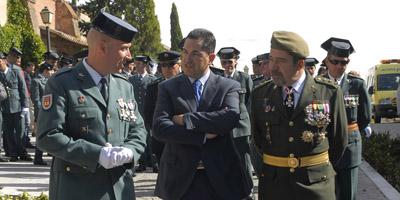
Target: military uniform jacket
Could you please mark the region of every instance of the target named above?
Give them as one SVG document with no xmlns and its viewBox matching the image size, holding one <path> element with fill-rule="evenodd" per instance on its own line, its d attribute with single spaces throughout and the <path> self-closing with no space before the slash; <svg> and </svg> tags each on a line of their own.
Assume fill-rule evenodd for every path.
<svg viewBox="0 0 400 200">
<path fill-rule="evenodd" d="M 143 109 L 144 111 L 144 102 L 146 95 L 146 91 L 148 84 L 149 84 L 155 80 L 156 78 L 155 76 L 151 74 L 146 74 L 142 79 L 141 76 L 142 75 L 136 74 L 129 78 L 129 82 L 133 85 L 134 89 L 135 98 L 137 101 L 138 106 L 140 114 L 142 115 L 144 114 Z"/>
<path fill-rule="evenodd" d="M 235 138 L 245 136 L 251 136 L 250 119 L 248 111 L 251 90 L 253 89 L 253 83 L 250 77 L 250 76 L 245 73 L 236 70 L 232 77 L 232 79 L 237 81 L 241 84 L 241 89 L 239 93 L 240 97 L 240 119 L 238 127 L 233 130 L 233 135 Z"/>
<path fill-rule="evenodd" d="M 37 142 L 39 149 L 51 153 L 54 157 L 51 165 L 50 186 L 49 191 L 50 199 L 91 199 L 95 200 L 102 199 L 123 199 L 130 200 L 135 198 L 131 167 L 144 151 L 146 132 L 142 118 L 138 111 L 136 102 L 133 93 L 133 86 L 119 74 L 111 74 L 109 82 L 109 100 L 107 105 L 98 88 L 83 65 L 79 63 L 75 68 L 64 68 L 60 70 L 48 80 L 42 101 L 42 107 L 40 111 L 37 125 L 38 129 Z M 98 164 L 100 149 L 109 143 L 113 146 L 122 146 L 132 150 L 134 159 L 131 164 L 127 164 L 107 170 Z"/>
<path fill-rule="evenodd" d="M 164 150 L 161 159 L 160 169 L 156 186 L 155 194 L 163 199 L 172 200 L 181 199 L 184 194 L 189 187 L 196 173 L 196 166 L 201 159 L 204 164 L 206 173 L 215 191 L 221 199 L 233 200 L 242 199 L 250 194 L 251 188 L 246 187 L 243 177 L 244 170 L 240 167 L 238 154 L 234 153 L 233 140 L 230 134 L 231 130 L 236 126 L 239 119 L 239 99 L 238 92 L 240 89 L 239 83 L 211 73 L 204 86 L 199 107 L 197 108 L 192 85 L 186 75 L 180 75 L 159 84 L 158 99 L 156 109 L 154 114 L 153 131 L 155 139 L 165 142 Z M 178 115 L 184 113 L 184 126 L 176 125 L 171 119 L 173 115 Z M 205 141 L 205 133 L 214 133 L 219 135 L 216 138 Z"/>
<path fill-rule="evenodd" d="M 34 106 L 34 118 L 36 122 L 38 117 L 38 116 L 40 108 L 41 108 L 41 99 L 44 93 L 46 83 L 47 83 L 48 78 L 44 77 L 42 74 L 38 74 L 31 82 L 30 89 L 31 95 L 31 99 Z"/>
<path fill-rule="evenodd" d="M 301 95 L 291 117 L 287 115 L 283 102 L 282 88 L 275 85 L 272 81 L 268 81 L 253 90 L 251 102 L 252 108 L 251 113 L 252 117 L 252 132 L 256 145 L 265 154 L 282 157 L 288 157 L 292 154 L 296 157 L 301 157 L 313 155 L 328 151 L 331 164 L 324 164 L 308 167 L 296 168 L 294 172 L 290 172 L 288 167 L 277 167 L 265 164 L 263 166 L 260 183 L 267 182 L 272 186 L 276 181 L 287 183 L 287 187 L 284 188 L 285 192 L 278 194 L 278 190 L 283 188 L 268 188 L 267 191 L 259 187 L 259 194 L 265 198 L 278 199 L 293 199 L 289 196 L 301 197 L 303 199 L 323 199 L 315 196 L 324 197 L 324 189 L 320 187 L 334 188 L 334 185 L 318 184 L 314 187 L 313 184 L 333 178 L 335 174 L 333 167 L 341 157 L 345 149 L 347 142 L 347 126 L 342 91 L 327 79 L 317 78 L 313 78 L 307 74 Z M 314 109 L 328 114 L 330 122 L 322 128 L 313 125 L 316 121 L 323 122 L 326 117 L 319 118 L 322 120 L 317 120 L 313 117 Z M 308 118 L 311 124 L 307 123 Z M 311 111 L 306 113 L 306 110 Z"/>
<path fill-rule="evenodd" d="M 160 83 L 165 80 L 163 77 L 159 77 L 147 86 L 146 97 L 145 96 L 144 107 L 144 112 L 143 116 L 145 123 L 145 125 L 148 130 L 151 129 L 153 121 L 153 116 L 157 100 L 158 88 L 159 83 Z"/>
<path fill-rule="evenodd" d="M 8 98 L 1 102 L 2 108 L 2 112 L 6 114 L 15 113 L 21 112 L 23 108 L 28 108 L 29 100 L 27 96 L 27 90 L 25 82 L 21 68 L 15 65 L 9 65 L 8 70 L 4 77 L 2 76 L 0 77 L 1 81 L 6 87 L 8 94 Z"/>
<path fill-rule="evenodd" d="M 344 96 L 344 102 L 346 110 L 348 124 L 356 122 L 359 128 L 359 130 L 363 130 L 367 127 L 371 120 L 371 105 L 369 97 L 364 80 L 358 77 L 347 74 L 345 74 L 341 82 L 341 88 L 343 92 Z M 340 162 L 337 167 L 340 168 L 351 168 L 360 165 L 362 161 L 362 151 L 361 138 L 360 131 L 355 131 L 351 133 L 349 131 L 348 144 L 346 150 Z"/>
</svg>

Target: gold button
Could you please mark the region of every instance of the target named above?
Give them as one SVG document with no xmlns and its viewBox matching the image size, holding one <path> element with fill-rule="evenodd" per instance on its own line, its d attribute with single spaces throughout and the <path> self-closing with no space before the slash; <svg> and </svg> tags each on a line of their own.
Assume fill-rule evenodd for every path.
<svg viewBox="0 0 400 200">
<path fill-rule="evenodd" d="M 294 138 L 293 137 L 289 137 L 289 142 L 293 142 L 294 140 Z"/>
<path fill-rule="evenodd" d="M 269 125 L 267 121 L 265 124 L 267 127 Z"/>
<path fill-rule="evenodd" d="M 323 176 L 322 178 L 321 176 L 321 180 L 326 180 L 327 178 L 327 176 Z"/>
<path fill-rule="evenodd" d="M 81 127 L 81 131 L 84 132 L 86 132 L 87 131 L 87 127 Z"/>
<path fill-rule="evenodd" d="M 85 118 L 86 116 L 85 112 L 84 114 L 83 112 L 81 115 L 82 118 Z"/>
<path fill-rule="evenodd" d="M 70 171 L 70 167 L 68 165 L 66 168 L 66 171 L 70 172 L 68 171 Z"/>
<path fill-rule="evenodd" d="M 112 129 L 110 127 L 108 130 L 108 134 L 111 134 L 112 133 Z"/>
<path fill-rule="evenodd" d="M 288 157 L 293 158 L 294 156 L 294 154 L 292 153 L 288 155 L 290 156 Z"/>
<path fill-rule="evenodd" d="M 295 169 L 294 168 L 290 168 L 290 172 L 293 173 L 295 172 Z"/>
<path fill-rule="evenodd" d="M 110 119 L 111 117 L 112 116 L 108 113 L 106 117 L 108 118 L 106 119 Z"/>
<path fill-rule="evenodd" d="M 294 126 L 294 122 L 292 121 L 290 121 L 289 124 L 289 126 L 293 127 Z"/>
</svg>

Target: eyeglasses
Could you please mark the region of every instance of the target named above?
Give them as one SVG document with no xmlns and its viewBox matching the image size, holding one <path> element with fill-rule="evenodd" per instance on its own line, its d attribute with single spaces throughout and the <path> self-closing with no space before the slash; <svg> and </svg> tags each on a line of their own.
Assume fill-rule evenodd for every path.
<svg viewBox="0 0 400 200">
<path fill-rule="evenodd" d="M 340 64 L 341 65 L 347 65 L 350 61 L 349 60 L 345 60 L 341 61 L 335 59 L 331 60 L 333 59 L 328 59 L 331 64 L 336 65 Z"/>
<path fill-rule="evenodd" d="M 223 65 L 228 64 L 233 64 L 233 61 L 231 60 L 221 60 L 221 64 Z"/>
</svg>

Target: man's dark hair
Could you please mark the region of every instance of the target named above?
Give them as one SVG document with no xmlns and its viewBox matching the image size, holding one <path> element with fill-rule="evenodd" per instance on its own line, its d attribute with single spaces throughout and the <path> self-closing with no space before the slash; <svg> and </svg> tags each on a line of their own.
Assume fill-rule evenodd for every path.
<svg viewBox="0 0 400 200">
<path fill-rule="evenodd" d="M 203 41 L 202 47 L 201 49 L 209 53 L 213 53 L 215 50 L 216 44 L 216 40 L 212 32 L 209 31 L 205 29 L 199 28 L 191 31 L 185 39 L 187 38 L 192 39 L 199 39 Z"/>
</svg>

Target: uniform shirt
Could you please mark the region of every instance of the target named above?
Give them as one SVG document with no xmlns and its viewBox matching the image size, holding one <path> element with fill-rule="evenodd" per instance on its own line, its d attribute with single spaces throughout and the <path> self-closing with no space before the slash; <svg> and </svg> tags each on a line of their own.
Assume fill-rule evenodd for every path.
<svg viewBox="0 0 400 200">
<path fill-rule="evenodd" d="M 339 85 L 341 85 L 342 79 L 343 81 L 344 74 L 340 75 L 342 76 L 336 79 L 332 77 L 329 73 L 328 71 L 328 75 L 330 79 L 334 82 L 335 82 Z"/>
<path fill-rule="evenodd" d="M 102 77 L 99 73 L 92 68 L 86 61 L 86 57 L 83 61 L 83 64 L 85 68 L 88 72 L 90 76 L 94 82 L 96 86 L 100 89 L 101 87 L 100 80 L 101 82 Z"/>
</svg>

